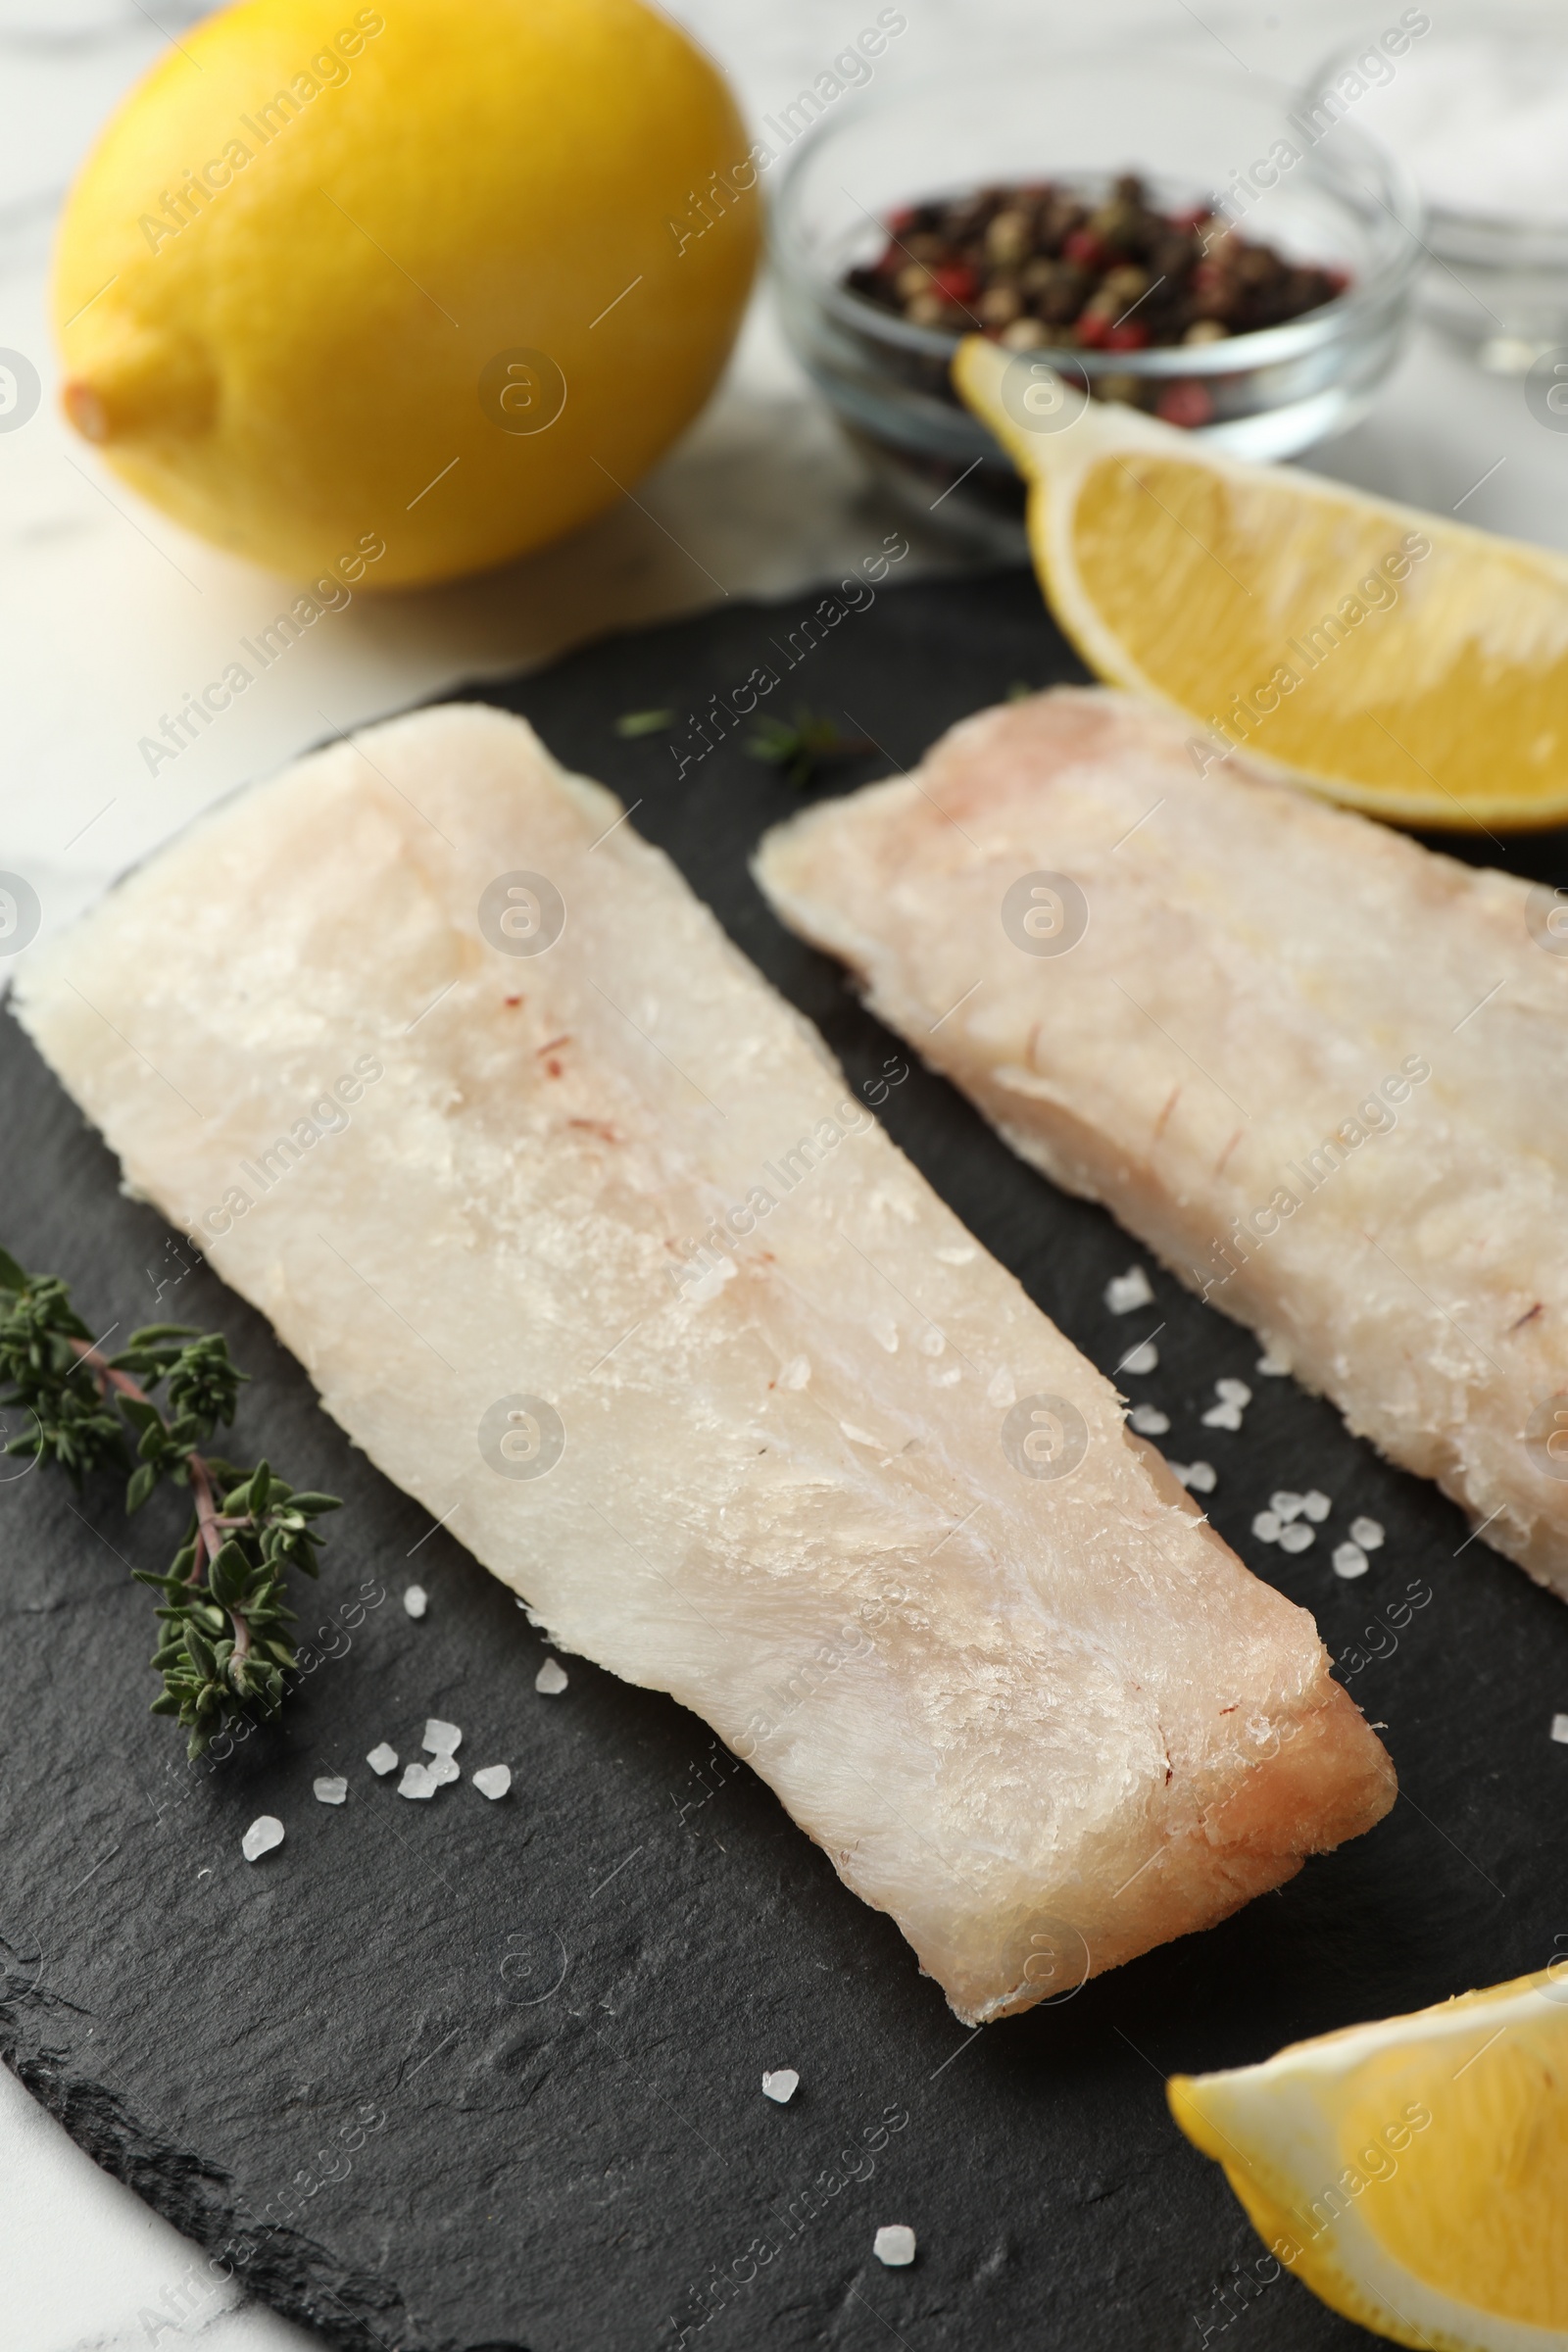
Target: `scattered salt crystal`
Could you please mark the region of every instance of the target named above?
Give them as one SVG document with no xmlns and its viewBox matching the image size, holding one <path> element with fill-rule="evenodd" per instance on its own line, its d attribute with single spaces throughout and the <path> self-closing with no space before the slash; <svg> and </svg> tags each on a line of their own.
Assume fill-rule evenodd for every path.
<svg viewBox="0 0 1568 2352">
<path fill-rule="evenodd" d="M 1237 1403 L 1227 1400 L 1222 1400 L 1200 1415 L 1202 1426 L 1235 1432 L 1241 1430 L 1243 1423 L 1242 1408 Z"/>
<path fill-rule="evenodd" d="M 967 1264 L 973 1260 L 977 1253 L 973 1246 L 939 1247 L 933 1253 L 940 1262 L 956 1266 Z"/>
<path fill-rule="evenodd" d="M 422 1619 L 426 1613 L 428 1605 L 428 1596 L 421 1585 L 415 1584 L 406 1589 L 403 1598 L 406 1612 L 413 1619 Z"/>
<path fill-rule="evenodd" d="M 796 1355 L 783 1366 L 778 1376 L 779 1385 L 786 1390 L 801 1391 L 808 1385 L 811 1375 L 811 1368 L 808 1358 L 804 1355 Z"/>
<path fill-rule="evenodd" d="M 1290 1491 L 1278 1491 L 1271 1494 L 1269 1504 L 1270 1508 L 1282 1522 L 1287 1523 L 1298 1519 L 1303 1511 L 1305 1499 L 1302 1495 Z"/>
<path fill-rule="evenodd" d="M 1152 1404 L 1143 1403 L 1134 1407 L 1129 1416 L 1130 1425 L 1139 1435 L 1155 1436 L 1166 1434 L 1171 1426 L 1168 1415 Z"/>
<path fill-rule="evenodd" d="M 1212 1465 L 1201 1461 L 1187 1465 L 1167 1459 L 1166 1467 L 1182 1485 L 1192 1491 L 1206 1493 L 1213 1491 L 1217 1481 Z"/>
<path fill-rule="evenodd" d="M 1309 1490 L 1302 1498 L 1301 1511 L 1309 1521 L 1319 1525 L 1328 1518 L 1333 1507 L 1331 1498 L 1318 1490 Z"/>
<path fill-rule="evenodd" d="M 1559 1712 L 1553 1715 L 1550 1731 L 1551 1740 L 1560 1743 L 1568 1744 L 1568 1713 Z"/>
<path fill-rule="evenodd" d="M 347 1793 L 347 1780 L 340 1776 L 324 1776 L 316 1779 L 313 1785 L 315 1797 L 320 1802 L 329 1805 L 340 1805 L 345 1802 Z"/>
<path fill-rule="evenodd" d="M 897 1352 L 901 1341 L 896 1319 L 885 1310 L 877 1309 L 868 1318 L 868 1326 L 872 1334 L 884 1350 L 890 1353 Z"/>
<path fill-rule="evenodd" d="M 931 1357 L 940 1357 L 945 1351 L 947 1344 L 945 1334 L 937 1325 L 927 1325 L 921 1334 L 918 1344 L 921 1352 Z"/>
<path fill-rule="evenodd" d="M 1359 1516 L 1350 1523 L 1350 1536 L 1363 1549 L 1369 1552 L 1381 1547 L 1385 1541 L 1385 1531 L 1381 1523 L 1367 1516 Z"/>
<path fill-rule="evenodd" d="M 857 1426 L 841 1420 L 839 1425 L 844 1435 L 853 1443 L 872 1447 L 878 1446 L 879 1441 L 873 1436 L 865 1432 Z"/>
<path fill-rule="evenodd" d="M 1299 1553 L 1311 1546 L 1315 1539 L 1312 1527 L 1304 1521 L 1298 1519 L 1284 1526 L 1278 1539 L 1281 1548 L 1290 1553 Z"/>
<path fill-rule="evenodd" d="M 426 1769 L 430 1779 L 435 1786 L 444 1786 L 456 1781 L 461 1777 L 461 1769 L 454 1756 L 449 1753 L 438 1753 Z"/>
<path fill-rule="evenodd" d="M 779 2104 L 787 2104 L 798 2087 L 800 2080 L 798 2072 L 790 2067 L 772 2071 L 764 2071 L 762 2078 L 762 2089 L 765 2096 Z"/>
<path fill-rule="evenodd" d="M 1332 1556 L 1332 1565 L 1337 1575 L 1348 1581 L 1355 1580 L 1368 1572 L 1368 1560 L 1364 1549 L 1355 1542 L 1342 1542 L 1335 1549 Z"/>
<path fill-rule="evenodd" d="M 1117 1369 L 1138 1376 L 1147 1375 L 1156 1368 L 1159 1360 L 1156 1347 L 1152 1341 L 1146 1341 L 1133 1348 L 1121 1361 Z"/>
<path fill-rule="evenodd" d="M 1247 1384 L 1235 1378 L 1221 1378 L 1215 1382 L 1216 1395 L 1224 1401 L 1245 1408 L 1252 1399 L 1252 1392 Z"/>
<path fill-rule="evenodd" d="M 1292 1369 L 1290 1362 L 1270 1348 L 1257 1361 L 1255 1368 L 1256 1372 L 1265 1377 L 1286 1377 Z"/>
<path fill-rule="evenodd" d="M 427 1799 L 433 1796 L 438 1784 L 429 1768 L 418 1762 L 411 1762 L 404 1770 L 398 1788 L 398 1794 L 411 1799 Z"/>
<path fill-rule="evenodd" d="M 246 1861 L 253 1863 L 282 1843 L 285 1835 L 282 1823 L 273 1816 L 264 1815 L 255 1820 L 242 1838 L 242 1852 Z"/>
<path fill-rule="evenodd" d="M 397 1752 L 384 1740 L 368 1753 L 366 1760 L 376 1774 L 383 1777 L 397 1769 L 399 1758 Z"/>
<path fill-rule="evenodd" d="M 1005 1409 L 1016 1401 L 1015 1385 L 1009 1371 L 1001 1368 L 994 1376 L 987 1390 L 987 1401 L 994 1407 Z"/>
<path fill-rule="evenodd" d="M 506 1795 L 510 1789 L 512 1777 L 510 1767 L 503 1764 L 482 1768 L 471 1775 L 473 1784 L 483 1795 L 492 1800 L 496 1800 Z"/>
<path fill-rule="evenodd" d="M 452 1755 L 461 1744 L 463 1734 L 458 1726 L 434 1718 L 426 1720 L 421 1744 L 426 1752 L 436 1755 Z"/>
<path fill-rule="evenodd" d="M 537 1691 L 549 1695 L 558 1694 L 567 1689 L 568 1677 L 557 1659 L 550 1657 L 545 1660 L 536 1677 L 535 1686 Z"/>
<path fill-rule="evenodd" d="M 1284 1523 L 1275 1510 L 1265 1510 L 1254 1515 L 1250 1526 L 1254 1536 L 1267 1543 L 1275 1543 L 1279 1541 Z"/>
<path fill-rule="evenodd" d="M 915 2237 L 913 2230 L 904 2225 L 891 2225 L 879 2228 L 875 2234 L 873 2250 L 877 2259 L 888 2267 L 906 2267 L 913 2262 L 915 2251 Z"/>
<path fill-rule="evenodd" d="M 1136 1264 L 1123 1275 L 1110 1279 L 1103 1294 L 1105 1306 L 1113 1314 L 1123 1314 L 1152 1303 L 1153 1292 L 1144 1269 Z"/>
</svg>

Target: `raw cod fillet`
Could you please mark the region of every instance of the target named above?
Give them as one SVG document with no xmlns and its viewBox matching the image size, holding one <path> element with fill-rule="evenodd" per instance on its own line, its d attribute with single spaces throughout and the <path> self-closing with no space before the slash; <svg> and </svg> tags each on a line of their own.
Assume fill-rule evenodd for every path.
<svg viewBox="0 0 1568 2352">
<path fill-rule="evenodd" d="M 1125 1431 L 1117 1396 L 956 1220 L 876 1126 L 812 1031 L 764 983 L 607 791 L 560 770 L 520 721 L 457 707 L 407 717 L 307 760 L 215 815 L 133 876 L 26 975 L 23 1020 L 140 1187 L 273 1322 L 352 1439 L 523 1597 L 559 1644 L 693 1708 L 763 1776 L 859 1896 L 891 1914 L 966 2021 L 1003 2015 L 1230 1911 L 1389 1809 L 1393 1768 L 1329 1666 L 1309 1616 L 1251 1576 Z M 1042 1394 L 1081 1417 L 1086 1450 L 1070 1476 L 1026 1475 L 1003 1447 L 1006 1412 Z"/>
<path fill-rule="evenodd" d="M 1266 780 L 1240 756 L 1200 774 L 1182 724 L 1154 708 L 1100 690 L 1059 690 L 967 719 L 931 750 L 917 774 L 813 808 L 765 839 L 757 876 L 782 920 L 852 966 L 879 1015 L 969 1095 L 1017 1152 L 1068 1190 L 1102 1202 L 1175 1273 L 1243 1323 L 1396 1462 L 1438 1481 L 1496 1547 L 1568 1598 L 1568 936 L 1548 889 L 1435 855 L 1404 836 Z"/>
</svg>

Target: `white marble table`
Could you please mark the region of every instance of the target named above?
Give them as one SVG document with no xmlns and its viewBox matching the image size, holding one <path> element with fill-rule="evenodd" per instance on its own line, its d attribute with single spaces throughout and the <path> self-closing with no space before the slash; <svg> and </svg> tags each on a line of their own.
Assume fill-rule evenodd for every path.
<svg viewBox="0 0 1568 2352">
<path fill-rule="evenodd" d="M 400 707 L 461 677 L 520 667 L 606 629 L 703 607 L 727 594 L 782 594 L 840 568 L 879 537 L 889 517 L 781 347 L 765 294 L 760 296 L 728 378 L 706 416 L 638 496 L 570 542 L 486 580 L 379 602 L 361 597 L 295 649 L 245 705 L 156 781 L 147 777 L 135 745 L 230 644 L 275 611 L 280 584 L 197 543 L 135 503 L 55 417 L 44 294 L 48 236 L 64 186 L 109 106 L 162 46 L 199 12 L 174 0 L 0 0 L 0 344 L 31 356 L 45 379 L 45 402 L 25 429 L 0 436 L 0 661 L 7 725 L 0 784 L 0 864 L 32 879 L 51 928 L 211 800 L 333 731 Z M 11 2352 L 134 2352 L 199 2341 L 213 2352 L 278 2352 L 307 2338 L 212 2284 L 198 2252 L 84 2158 L 12 2078 L 0 2069 L 0 2338 Z M 1568 548 L 1568 441 L 1533 422 L 1517 382 L 1483 378 L 1454 352 L 1419 335 L 1370 418 L 1312 461 L 1329 473 L 1480 524 Z M 1144 26 L 1219 42 L 1259 74 L 1304 72 L 1338 31 L 1382 16 L 1324 5 L 1194 12 L 1181 0 L 1101 0 L 1093 16 L 1064 0 L 905 0 L 910 26 L 879 70 L 886 77 L 932 74 L 960 59 L 1041 53 Z M 788 100 L 874 13 L 869 0 L 674 0 L 674 10 L 724 63 L 755 118 Z M 916 564 L 960 561 L 931 532 L 916 537 Z"/>
</svg>

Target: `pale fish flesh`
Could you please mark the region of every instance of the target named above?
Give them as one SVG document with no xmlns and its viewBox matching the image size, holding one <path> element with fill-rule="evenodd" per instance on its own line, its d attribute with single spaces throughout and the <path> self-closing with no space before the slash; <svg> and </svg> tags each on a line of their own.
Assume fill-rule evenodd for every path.
<svg viewBox="0 0 1568 2352">
<path fill-rule="evenodd" d="M 139 1187 L 274 1324 L 350 1436 L 528 1602 L 556 1643 L 692 1707 L 767 1781 L 859 1896 L 892 1915 L 962 2018 L 988 2020 L 1221 1916 L 1385 1813 L 1395 1792 L 1388 1757 L 1329 1670 L 1310 1617 L 1251 1576 L 1125 1431 L 1117 1395 L 973 1241 L 886 1138 L 810 1029 L 768 988 L 604 789 L 562 772 L 521 722 L 472 707 L 409 716 L 314 757 L 217 813 L 128 880 L 27 973 L 22 1018 Z"/>
<path fill-rule="evenodd" d="M 813 808 L 767 838 L 757 872 L 783 920 L 853 966 L 878 1014 L 970 1096 L 1016 1151 L 1068 1190 L 1102 1201 L 1176 1274 L 1245 1325 L 1396 1462 L 1441 1483 L 1493 1544 L 1568 1597 L 1568 895 L 1436 855 L 1400 834 L 1267 780 L 1238 756 L 1221 761 L 1163 711 L 1103 691 L 1060 690 L 971 717 L 932 749 L 917 773 Z"/>
</svg>

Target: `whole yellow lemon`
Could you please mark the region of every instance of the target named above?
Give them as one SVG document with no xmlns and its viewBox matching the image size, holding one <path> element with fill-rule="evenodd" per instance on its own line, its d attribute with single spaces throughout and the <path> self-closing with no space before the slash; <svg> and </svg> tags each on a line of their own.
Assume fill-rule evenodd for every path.
<svg viewBox="0 0 1568 2352">
<path fill-rule="evenodd" d="M 720 74 L 679 29 L 639 0 L 387 0 L 384 9 L 339 0 L 245 0 L 186 33 L 121 106 L 71 193 L 60 235 L 54 290 L 68 416 L 129 484 L 195 532 L 286 573 L 338 564 L 367 586 L 421 583 L 499 564 L 570 529 L 617 498 L 700 410 L 723 366 L 749 291 L 758 248 L 757 166 Z"/>
</svg>

